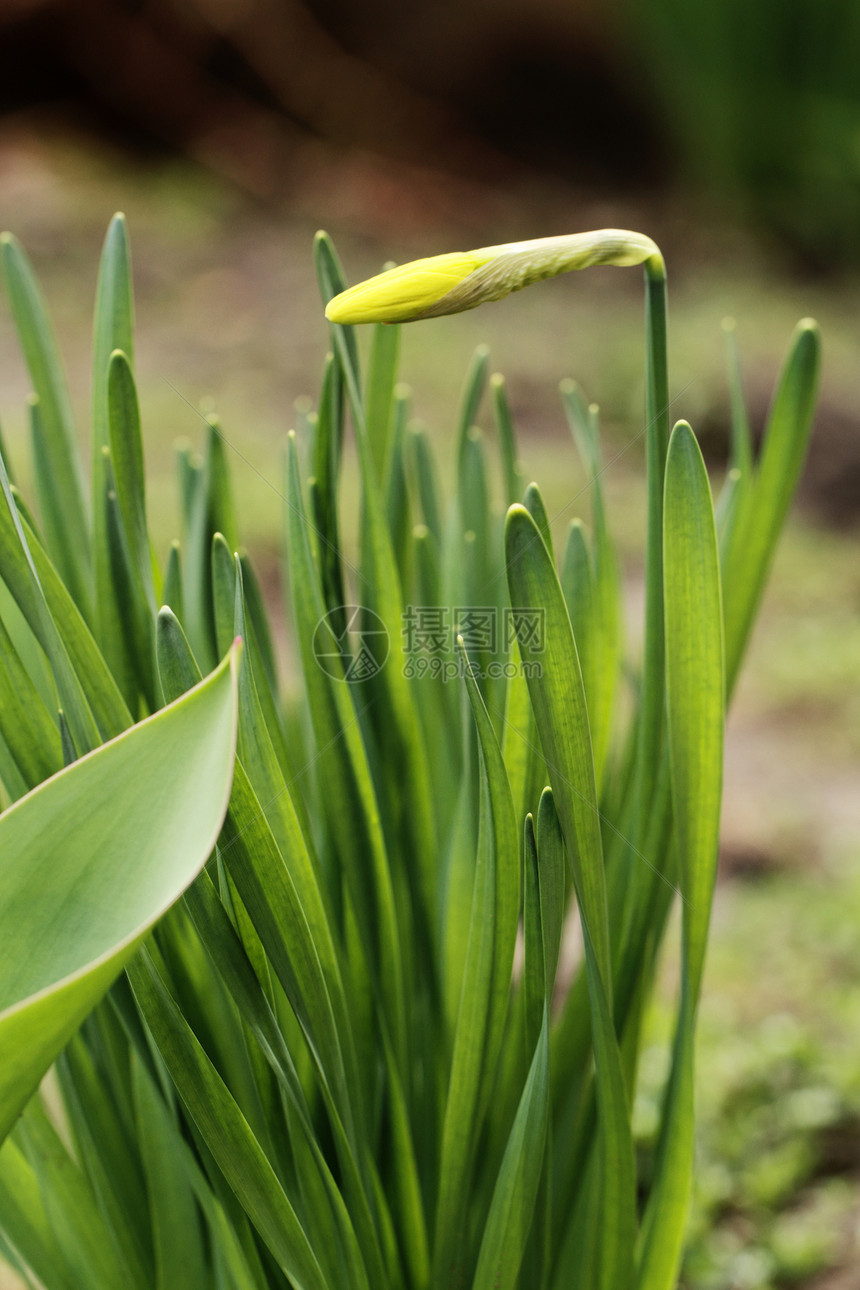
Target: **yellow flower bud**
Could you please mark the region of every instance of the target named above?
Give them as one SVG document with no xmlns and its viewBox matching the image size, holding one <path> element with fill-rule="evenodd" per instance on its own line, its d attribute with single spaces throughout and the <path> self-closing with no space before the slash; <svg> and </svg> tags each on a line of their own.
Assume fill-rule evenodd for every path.
<svg viewBox="0 0 860 1290">
<path fill-rule="evenodd" d="M 607 229 L 598 231 L 511 243 L 460 253 L 451 253 L 409 262 L 364 281 L 334 297 L 325 310 L 327 319 L 338 324 L 405 322 L 461 312 L 501 298 L 528 285 L 568 271 L 603 264 L 627 267 L 649 261 L 662 264 L 659 249 L 648 236 L 623 230 Z"/>
</svg>

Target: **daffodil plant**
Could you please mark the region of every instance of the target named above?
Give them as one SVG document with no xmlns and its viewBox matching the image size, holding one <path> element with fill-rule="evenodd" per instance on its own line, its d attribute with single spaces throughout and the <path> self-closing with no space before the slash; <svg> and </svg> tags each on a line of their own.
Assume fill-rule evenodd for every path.
<svg viewBox="0 0 860 1290">
<path fill-rule="evenodd" d="M 86 488 L 69 397 L 42 296 L 21 246 L 6 236 L 2 249 L 8 299 L 29 371 L 35 513 L 0 469 L 0 835 L 0 1135 L 0 1255 L 26 1286 L 97 1290 L 673 1290 L 681 1267 L 694 1152 L 694 1039 L 717 857 L 725 709 L 803 461 L 812 419 L 820 345 L 813 323 L 798 325 L 756 460 L 736 375 L 732 456 L 716 509 L 693 430 L 683 421 L 670 433 L 664 264 L 653 241 L 614 229 L 421 259 L 348 289 L 329 238 L 319 235 L 314 255 L 332 338 L 316 409 L 286 441 L 284 577 L 297 678 L 285 685 L 254 566 L 241 547 L 222 437 L 211 420 L 202 455 L 180 454 L 181 537 L 163 559 L 148 536 L 141 425 L 134 379 L 131 276 L 124 220 L 116 216 L 106 238 L 95 305 L 92 469 Z M 397 382 L 398 324 L 470 309 L 553 275 L 594 265 L 644 266 L 648 529 L 644 654 L 630 658 L 621 636 L 619 564 L 608 523 L 597 412 L 569 380 L 561 403 L 590 486 L 589 514 L 558 534 L 535 483 L 526 485 L 505 385 L 480 349 L 470 364 L 456 421 L 456 482 L 449 497 L 438 485 L 432 437 L 411 420 L 408 391 Z M 677 1024 L 659 1129 L 653 1142 L 635 1142 L 631 1117 L 643 1023 L 672 906 L 679 906 L 681 934 Z M 338 493 L 345 426 L 356 436 L 362 495 L 358 555 L 341 553 Z M 477 429 L 488 387 L 507 516 L 492 499 L 490 449 Z M 366 363 L 354 324 L 373 324 Z"/>
</svg>

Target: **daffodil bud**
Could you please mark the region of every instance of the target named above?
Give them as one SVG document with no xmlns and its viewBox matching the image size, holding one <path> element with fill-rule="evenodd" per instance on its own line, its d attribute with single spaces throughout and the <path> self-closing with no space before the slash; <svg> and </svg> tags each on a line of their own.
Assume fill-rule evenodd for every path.
<svg viewBox="0 0 860 1290">
<path fill-rule="evenodd" d="M 347 324 L 378 322 L 391 323 L 412 321 L 465 311 L 501 298 L 533 283 L 570 271 L 598 265 L 632 266 L 649 261 L 662 271 L 662 258 L 656 244 L 645 235 L 624 230 L 606 229 L 590 232 L 531 240 L 420 259 L 396 267 L 356 285 L 333 298 L 326 308 L 326 317 L 334 323 Z"/>
</svg>

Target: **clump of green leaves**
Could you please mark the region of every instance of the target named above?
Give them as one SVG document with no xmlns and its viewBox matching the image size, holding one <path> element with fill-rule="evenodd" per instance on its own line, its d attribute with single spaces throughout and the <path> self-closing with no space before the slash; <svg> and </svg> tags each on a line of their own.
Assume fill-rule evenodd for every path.
<svg viewBox="0 0 860 1290">
<path fill-rule="evenodd" d="M 203 456 L 180 455 L 183 534 L 162 563 L 148 536 L 126 229 L 118 216 L 106 237 L 96 303 L 92 468 L 85 488 L 60 361 L 38 289 L 22 250 L 8 237 L 3 248 L 7 288 L 33 385 L 31 428 L 39 522 L 5 478 L 0 521 L 0 610 L 7 693 L 0 711 L 0 779 L 12 806 L 0 826 L 16 846 L 15 821 L 67 792 L 81 822 L 73 843 L 85 867 L 88 816 L 97 898 L 45 902 L 43 883 L 17 881 L 11 915 L 45 948 L 39 989 L 58 1001 L 71 971 L 90 984 L 90 1013 L 57 1062 L 52 1085 L 30 1101 L 0 1155 L 0 1239 L 7 1261 L 51 1290 L 219 1286 L 228 1290 L 513 1287 L 672 1290 L 681 1258 L 692 1167 L 694 1038 L 717 853 L 724 711 L 801 465 L 810 429 L 819 354 L 814 325 L 798 326 L 756 462 L 737 378 L 733 461 L 714 516 L 708 479 L 691 427 L 681 421 L 669 437 L 665 281 L 659 254 L 646 263 L 647 492 L 645 649 L 641 665 L 628 658 L 620 628 L 618 564 L 606 512 L 597 411 L 567 382 L 561 397 L 590 486 L 590 525 L 572 521 L 558 570 L 550 521 L 537 484 L 525 486 L 504 381 L 489 382 L 507 518 L 493 506 L 492 455 L 477 424 L 488 383 L 488 354 L 474 355 L 457 420 L 455 489 L 442 492 L 429 436 L 411 421 L 408 391 L 397 383 L 398 329 L 375 325 L 364 364 L 354 329 L 334 323 L 318 404 L 286 446 L 285 575 L 298 683 L 283 686 L 259 582 L 240 547 L 223 438 L 210 421 Z M 671 1059 L 648 1177 L 638 1177 L 631 1120 L 644 1013 L 674 898 L 682 898 L 682 969 Z M 188 886 L 108 990 L 127 954 L 94 976 L 119 943 L 133 951 L 167 900 L 154 898 L 135 922 L 125 873 L 156 848 L 137 841 L 146 800 Z M 346 424 L 354 430 L 362 498 L 357 556 L 343 558 L 338 499 Z M 197 788 L 201 766 L 230 767 L 232 674 L 237 695 L 235 772 L 219 840 L 197 878 L 224 800 Z M 99 956 L 51 955 L 56 944 L 73 945 L 93 902 L 117 908 Z M 144 759 L 136 778 L 114 753 L 145 730 L 162 732 L 164 786 Z M 315 254 L 324 304 L 346 286 L 331 242 L 320 235 Z M 45 1002 L 26 976 L 0 993 L 19 1018 Z M 17 1112 L 55 1052 L 46 1046 L 16 1084 Z M 101 788 L 81 802 L 74 774 L 106 765 Z M 561 948 L 581 941 L 571 983 L 559 980 Z M 54 824 L 40 843 L 63 854 L 71 843 Z M 179 741 L 175 721 L 212 710 Z"/>
</svg>

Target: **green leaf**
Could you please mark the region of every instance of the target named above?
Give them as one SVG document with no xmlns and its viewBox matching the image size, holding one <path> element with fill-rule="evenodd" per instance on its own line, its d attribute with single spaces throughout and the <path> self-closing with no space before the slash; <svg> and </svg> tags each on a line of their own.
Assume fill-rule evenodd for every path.
<svg viewBox="0 0 860 1290">
<path fill-rule="evenodd" d="M 294 1208 L 241 1111 L 179 1009 L 150 954 L 144 949 L 128 968 L 135 997 L 188 1112 L 243 1207 L 284 1272 L 292 1278 L 298 1290 L 330 1290 Z"/>
<path fill-rule="evenodd" d="M 743 488 L 723 561 L 723 573 L 727 691 L 731 694 L 762 594 L 778 540 L 800 476 L 812 428 L 820 368 L 820 337 L 817 325 L 807 318 L 797 325 L 787 360 L 781 373 L 768 419 L 761 456 L 750 487 Z"/>
<path fill-rule="evenodd" d="M 3 1234 L 42 1284 L 52 1290 L 75 1290 L 79 1284 L 62 1255 L 54 1229 L 44 1206 L 37 1177 L 25 1154 L 12 1138 L 6 1141 L 0 1151 L 0 1210 L 3 1216 Z"/>
<path fill-rule="evenodd" d="M 579 660 L 565 602 L 552 560 L 534 519 L 522 505 L 514 505 L 508 513 L 506 529 L 507 578 L 523 663 L 532 665 L 527 672 L 531 699 L 569 854 L 572 861 L 580 907 L 590 935 L 605 984 L 611 982 L 609 943 L 601 838 L 587 710 Z"/>
<path fill-rule="evenodd" d="M 102 647 L 113 664 L 116 660 L 127 672 L 127 663 L 116 645 L 121 634 L 122 616 L 110 592 L 112 581 L 110 547 L 106 531 L 107 515 L 103 500 L 107 491 L 105 449 L 111 447 L 119 461 L 124 454 L 116 454 L 117 443 L 111 439 L 111 399 L 109 391 L 109 369 L 112 352 L 120 350 L 131 365 L 134 341 L 133 299 L 128 235 L 124 217 L 117 213 L 110 222 L 103 246 L 96 292 L 93 341 L 92 428 L 93 563 L 95 587 L 94 630 Z M 131 689 L 127 678 L 124 689 Z"/>
<path fill-rule="evenodd" d="M 584 664 L 598 789 L 601 789 L 611 731 L 615 695 L 621 658 L 620 631 L 620 576 L 617 552 L 608 528 L 602 481 L 604 470 L 600 441 L 597 406 L 592 404 L 589 408 L 574 382 L 562 382 L 561 390 L 563 402 L 582 463 L 589 480 L 593 526 L 591 575 L 593 607 L 593 657 L 588 667 Z M 571 607 L 571 616 L 578 645 L 581 639 L 575 611 Z M 562 580 L 567 597 L 568 588 L 563 575 Z"/>
<path fill-rule="evenodd" d="M 62 757 L 60 736 L 56 721 L 46 707 L 22 663 L 1 619 L 0 622 L 0 731 L 26 789 L 31 789 L 62 767 Z"/>
<path fill-rule="evenodd" d="M 442 544 L 443 532 L 437 475 L 431 443 L 425 430 L 419 423 L 412 422 L 408 430 L 405 454 L 407 471 L 416 500 L 415 510 L 422 515 L 423 522 L 433 537 L 437 547 Z"/>
<path fill-rule="evenodd" d="M 540 896 L 537 849 L 533 817 L 529 813 L 525 819 L 523 857 L 523 973 L 522 980 L 524 1033 L 527 1053 L 533 1054 L 547 1002 L 547 980 Z"/>
<path fill-rule="evenodd" d="M 542 495 L 537 484 L 533 482 L 527 486 L 523 499 L 523 504 L 533 519 L 547 549 L 551 556 L 553 555 L 553 545 L 550 526 L 550 521 Z"/>
<path fill-rule="evenodd" d="M 475 424 L 486 387 L 490 355 L 489 347 L 482 344 L 475 349 L 467 371 L 460 399 L 455 428 L 455 441 L 459 457 L 468 432 Z"/>
<path fill-rule="evenodd" d="M 155 1255 L 155 1290 L 167 1290 L 205 1284 L 207 1273 L 199 1211 L 183 1163 L 185 1144 L 176 1124 L 171 1118 L 139 1056 L 132 1050 L 131 1079 L 137 1124 L 137 1135 L 141 1150 L 153 1232 Z"/>
<path fill-rule="evenodd" d="M 566 876 L 564 841 L 551 789 L 546 788 L 540 797 L 536 829 L 538 876 L 542 937 L 545 960 L 544 971 L 548 1005 L 551 1004 L 562 940 L 565 916 Z"/>
<path fill-rule="evenodd" d="M 109 445 L 108 371 L 113 351 L 122 351 L 130 365 L 133 361 L 134 335 L 134 308 L 129 241 L 125 216 L 117 212 L 110 221 L 102 250 L 95 300 L 93 346 L 93 463 L 97 465 L 102 447 Z"/>
<path fill-rule="evenodd" d="M 726 342 L 726 355 L 730 396 L 731 420 L 731 442 L 730 465 L 747 476 L 752 470 L 753 461 L 752 438 L 748 411 L 744 394 L 736 325 L 733 319 L 724 319 L 723 330 Z"/>
<path fill-rule="evenodd" d="M 490 378 L 490 384 L 493 418 L 497 435 L 502 463 L 507 505 L 512 505 L 520 498 L 522 491 L 522 472 L 519 464 L 516 435 L 504 377 L 497 373 Z"/>
<path fill-rule="evenodd" d="M 643 1228 L 643 1244 L 638 1283 L 640 1290 L 673 1290 L 680 1264 L 692 1177 L 694 1142 L 693 1073 L 695 1018 L 701 983 L 718 855 L 725 703 L 719 558 L 709 483 L 700 449 L 688 424 L 680 421 L 673 432 L 667 460 L 664 523 L 667 712 L 673 804 L 683 906 L 683 972 L 681 1000 L 671 1076 L 662 1120 L 654 1182 Z"/>
<path fill-rule="evenodd" d="M 152 1237 L 138 1143 L 125 1116 L 130 1107 L 129 1091 L 110 1080 L 104 1060 L 104 1048 L 96 1026 L 85 1026 L 62 1053 L 55 1068 L 72 1139 L 74 1153 L 91 1185 L 126 1262 L 133 1269 L 136 1280 L 146 1286 L 151 1284 L 153 1273 L 151 1250 Z"/>
<path fill-rule="evenodd" d="M 314 652 L 315 632 L 332 630 L 323 620 L 325 609 L 311 553 L 294 437 L 288 447 L 288 526 L 293 606 L 309 706 L 316 737 L 320 770 L 326 777 L 330 825 L 350 889 L 368 964 L 375 970 L 377 988 L 381 991 L 394 1048 L 401 1056 L 406 1023 L 402 957 L 391 875 L 376 795 L 360 731 L 358 704 L 368 706 L 358 687 L 324 673 Z M 335 668 L 340 644 L 331 641 L 331 665 Z M 385 671 L 396 670 L 396 660 L 388 660 Z M 385 520 L 378 514 L 375 527 Z"/>
<path fill-rule="evenodd" d="M 52 549 L 63 579 L 85 616 L 90 602 L 88 526 L 86 516 L 83 479 L 77 449 L 70 399 L 56 341 L 39 287 L 24 251 L 13 235 L 3 234 L 0 241 L 5 279 L 18 335 L 39 405 L 46 460 L 51 463 L 55 487 L 47 507 L 59 522 Z"/>
<path fill-rule="evenodd" d="M 396 387 L 393 398 L 393 416 L 383 479 L 383 492 L 388 523 L 402 589 L 407 590 L 410 570 L 411 544 L 411 528 L 410 499 L 405 470 L 404 457 L 405 432 L 411 406 L 411 391 L 409 387 L 401 384 Z"/>
<path fill-rule="evenodd" d="M 238 547 L 238 534 L 231 493 L 224 444 L 217 417 L 206 416 L 207 443 L 205 460 L 201 468 L 187 460 L 183 468 L 186 487 L 186 529 L 185 562 L 183 582 L 184 616 L 183 623 L 196 656 L 204 667 L 210 665 L 218 655 L 215 631 L 211 583 L 211 552 L 214 533 L 221 532 L 232 554 Z"/>
<path fill-rule="evenodd" d="M 533 518 L 523 506 L 512 506 L 508 513 L 506 528 L 507 571 L 513 612 L 524 664 L 533 664 L 528 673 L 529 691 L 568 854 L 571 858 L 585 946 L 587 978 L 593 1029 L 601 1141 L 603 1201 L 601 1208 L 601 1284 L 607 1289 L 631 1283 L 636 1224 L 635 1164 L 623 1072 L 612 1016 L 611 989 L 612 979 L 601 831 L 584 688 L 570 621 L 553 563 Z M 543 615 L 543 635 L 534 632 L 535 615 Z"/>
<path fill-rule="evenodd" d="M 387 760 L 388 786 L 392 801 L 400 801 L 404 779 L 409 787 L 408 808 L 404 811 L 401 824 L 414 859 L 405 872 L 418 935 L 430 940 L 438 918 L 437 834 L 429 760 L 422 735 L 413 687 L 407 676 L 403 632 L 403 607 L 402 590 L 380 487 L 374 471 L 357 374 L 353 369 L 343 327 L 334 326 L 338 357 L 348 393 L 358 454 L 362 493 L 361 518 L 361 560 L 362 598 L 366 607 L 376 612 L 387 627 L 391 648 L 388 662 L 367 686 L 373 696 L 380 692 L 385 695 L 387 736 L 382 748 Z M 389 1011 L 392 1041 L 400 1055 L 403 1024 Z M 374 706 L 369 706 L 369 720 L 374 722 Z M 393 927 L 390 938 L 392 945 L 397 936 Z M 400 983 L 392 979 L 391 989 L 398 988 Z M 298 505 L 289 493 L 291 507 Z"/>
<path fill-rule="evenodd" d="M 182 585 L 181 553 L 179 541 L 175 540 L 171 544 L 166 567 L 162 594 L 163 604 L 172 610 L 181 621 L 184 613 L 184 603 Z"/>
<path fill-rule="evenodd" d="M 647 523 L 645 561 L 645 612 L 641 694 L 637 722 L 637 751 L 634 772 L 633 796 L 635 813 L 633 839 L 641 845 L 650 815 L 659 760 L 658 753 L 662 741 L 665 694 L 663 584 L 663 493 L 669 430 L 667 291 L 665 271 L 661 257 L 653 257 L 645 264 L 646 303 L 646 379 L 645 424 L 647 502 Z M 635 885 L 629 884 L 631 899 L 636 899 Z M 627 863 L 639 865 L 631 855 Z"/>
<path fill-rule="evenodd" d="M 132 712 L 151 711 L 156 707 L 154 664 L 154 592 L 150 582 L 149 601 L 144 591 L 138 571 L 134 567 L 116 489 L 110 450 L 105 447 L 102 477 L 103 497 L 95 500 L 103 512 L 102 536 L 106 544 L 105 558 L 98 562 L 99 613 L 103 647 L 115 676 L 123 688 L 127 704 Z"/>
<path fill-rule="evenodd" d="M 88 587 L 81 581 L 82 573 L 77 571 L 77 559 L 70 555 L 70 546 L 79 545 L 88 553 L 86 537 L 71 536 L 64 510 L 66 486 L 62 472 L 58 468 L 56 453 L 47 436 L 39 398 L 34 395 L 27 400 L 32 459 L 44 544 L 80 610 L 86 617 L 90 611 L 91 597 Z"/>
<path fill-rule="evenodd" d="M 323 231 L 319 231 L 314 238 L 314 258 L 321 297 L 325 306 L 336 295 L 341 293 L 346 287 L 346 281 L 339 258 L 331 238 Z M 359 366 L 357 344 L 353 327 L 332 324 L 332 331 L 345 348 L 347 362 L 356 383 L 356 389 L 360 390 L 358 383 Z"/>
<path fill-rule="evenodd" d="M 101 1211 L 94 1193 L 50 1121 L 40 1098 L 36 1098 L 29 1105 L 14 1136 L 21 1146 L 36 1179 L 45 1216 L 51 1227 L 63 1263 L 76 1282 L 91 1285 L 97 1290 L 109 1290 L 117 1284 L 129 1286 L 133 1290 L 146 1290 L 146 1283 L 133 1267 L 125 1263 L 114 1240 L 114 1234 Z M 3 1169 L 5 1152 L 13 1144 L 7 1144 L 0 1156 L 0 1170 Z"/>
<path fill-rule="evenodd" d="M 140 418 L 135 383 L 129 360 L 121 350 L 116 349 L 111 354 L 108 372 L 108 407 L 109 443 L 118 502 L 132 567 L 154 614 L 155 608 L 152 558 L 147 528 L 143 450 L 140 427 Z"/>
<path fill-rule="evenodd" d="M 673 802 L 685 920 L 685 950 L 693 998 L 699 994 L 716 869 L 721 800 L 725 698 L 721 593 L 716 538 L 708 477 L 695 436 L 687 423 L 679 422 L 673 434 L 667 465 L 665 527 L 665 577 L 667 665 L 667 710 Z"/>
<path fill-rule="evenodd" d="M 496 1073 L 508 1005 L 519 908 L 520 880 L 519 847 L 510 788 L 496 737 L 472 671 L 466 666 L 466 683 L 479 740 L 481 760 L 480 821 L 465 969 L 463 975 L 443 1130 L 433 1258 L 434 1286 L 456 1286 L 462 1274 L 462 1242 L 468 1206 L 471 1174 L 481 1121 Z M 465 652 L 460 637 L 460 650 L 465 660 Z"/>
<path fill-rule="evenodd" d="M 344 426 L 343 380 L 339 363 L 332 352 L 327 357 L 312 445 L 314 537 L 325 603 L 329 611 L 339 615 L 346 601 L 340 545 L 337 495 Z"/>
<path fill-rule="evenodd" d="M 533 1058 L 496 1182 L 481 1246 L 472 1290 L 515 1290 L 531 1224 L 540 1183 L 547 1129 L 549 1048 L 548 1041 L 548 1013 L 544 1006 L 542 1023 Z"/>
<path fill-rule="evenodd" d="M 26 621 L 50 661 L 55 683 L 76 741 L 82 751 L 92 749 L 104 738 L 110 738 L 122 732 L 131 722 L 131 717 L 113 678 L 77 607 L 39 542 L 25 515 L 19 513 L 3 464 L 0 459 L 0 482 L 4 496 L 0 503 L 0 573 Z"/>
<path fill-rule="evenodd" d="M 399 326 L 378 324 L 372 330 L 366 397 L 366 412 L 368 437 L 378 480 L 382 480 L 387 459 L 392 423 L 394 389 L 397 377 L 401 330 Z"/>
<path fill-rule="evenodd" d="M 0 1138 L 5 1136 L 44 1072 L 135 951 L 148 930 L 199 871 L 213 845 L 225 811 L 233 761 L 236 721 L 235 654 L 190 695 L 55 775 L 0 816 L 0 843 L 6 858 L 0 876 L 0 1041 L 7 1056 L 0 1074 Z"/>
</svg>

